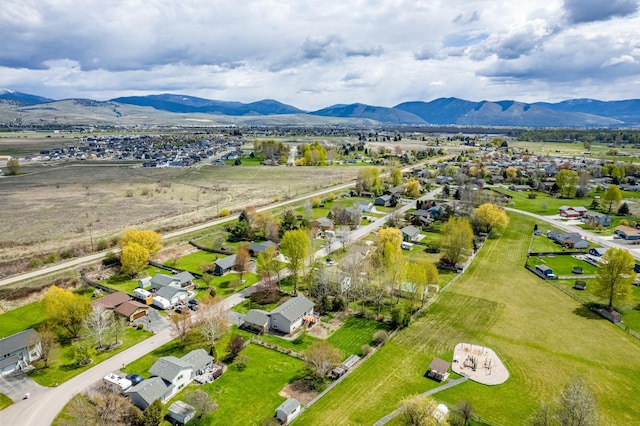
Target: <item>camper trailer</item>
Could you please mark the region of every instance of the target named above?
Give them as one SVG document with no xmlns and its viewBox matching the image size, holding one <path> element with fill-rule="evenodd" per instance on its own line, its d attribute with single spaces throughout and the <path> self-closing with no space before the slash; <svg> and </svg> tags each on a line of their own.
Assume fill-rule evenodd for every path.
<svg viewBox="0 0 640 426">
<path fill-rule="evenodd" d="M 154 296 L 151 305 L 159 309 L 167 309 L 171 308 L 171 303 L 166 299 L 160 296 Z"/>
<path fill-rule="evenodd" d="M 135 298 L 144 303 L 148 305 L 152 303 L 153 301 L 153 295 L 148 291 L 141 288 L 135 288 L 133 292 Z"/>
</svg>

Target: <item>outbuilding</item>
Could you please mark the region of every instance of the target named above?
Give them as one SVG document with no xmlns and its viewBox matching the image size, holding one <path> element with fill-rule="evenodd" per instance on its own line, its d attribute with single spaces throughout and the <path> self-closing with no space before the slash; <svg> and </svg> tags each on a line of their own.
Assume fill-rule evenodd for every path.
<svg viewBox="0 0 640 426">
<path fill-rule="evenodd" d="M 300 403 L 297 399 L 293 398 L 289 398 L 281 404 L 276 410 L 276 418 L 281 421 L 285 425 L 289 423 L 301 413 L 301 407 Z"/>
<path fill-rule="evenodd" d="M 168 417 L 180 424 L 184 425 L 195 417 L 196 412 L 195 408 L 181 401 L 176 401 L 170 405 L 168 409 Z"/>
</svg>

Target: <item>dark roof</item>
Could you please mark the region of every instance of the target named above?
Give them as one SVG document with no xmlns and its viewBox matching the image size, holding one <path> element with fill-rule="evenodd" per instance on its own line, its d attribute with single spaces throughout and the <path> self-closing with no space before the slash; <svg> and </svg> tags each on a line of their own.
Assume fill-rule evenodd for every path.
<svg viewBox="0 0 640 426">
<path fill-rule="evenodd" d="M 254 242 L 250 243 L 249 250 L 254 253 L 261 253 L 265 251 L 269 246 L 274 246 L 276 245 L 273 241 L 267 240 L 269 241 L 259 242 L 258 243 Z"/>
<path fill-rule="evenodd" d="M 162 398 L 172 386 L 166 382 L 160 377 L 151 377 L 151 378 L 144 380 L 137 385 L 127 390 L 126 394 L 136 393 L 149 405 L 155 401 Z"/>
<path fill-rule="evenodd" d="M 91 305 L 94 307 L 100 305 L 108 309 L 113 309 L 125 302 L 132 299 L 129 295 L 122 291 L 117 291 L 119 292 L 112 293 L 91 302 Z"/>
<path fill-rule="evenodd" d="M 35 341 L 32 339 L 37 339 L 37 332 L 32 328 L 20 332 L 7 337 L 0 340 L 0 358 L 7 354 L 8 354 L 17 350 L 25 348 L 29 346 L 30 341 Z"/>
<path fill-rule="evenodd" d="M 451 365 L 450 363 L 446 361 L 439 358 L 434 358 L 431 363 L 429 367 L 429 370 L 440 373 L 447 373 Z"/>
<path fill-rule="evenodd" d="M 271 313 L 271 315 L 276 314 L 280 314 L 289 321 L 293 321 L 300 317 L 304 314 L 314 308 L 314 303 L 310 300 L 303 296 L 298 296 L 288 300 L 284 303 L 275 308 Z"/>
<path fill-rule="evenodd" d="M 158 359 L 148 371 L 154 376 L 160 377 L 168 382 L 172 382 L 181 371 L 185 369 L 193 369 L 192 365 L 185 361 L 174 356 L 166 356 Z"/>
<path fill-rule="evenodd" d="M 298 408 L 300 407 L 300 403 L 297 399 L 293 398 L 289 398 L 283 402 L 276 410 L 276 411 L 280 411 L 286 414 L 286 415 L 290 415 L 292 413 Z"/>
<path fill-rule="evenodd" d="M 182 357 L 181 360 L 191 365 L 195 371 L 204 369 L 208 365 L 213 362 L 214 358 L 205 351 L 203 348 L 193 350 L 187 354 Z"/>
</svg>

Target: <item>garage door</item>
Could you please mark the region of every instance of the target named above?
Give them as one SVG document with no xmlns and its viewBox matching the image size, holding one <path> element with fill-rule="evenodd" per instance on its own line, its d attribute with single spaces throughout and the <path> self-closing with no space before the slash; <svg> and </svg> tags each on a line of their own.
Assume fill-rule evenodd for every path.
<svg viewBox="0 0 640 426">
<path fill-rule="evenodd" d="M 134 313 L 133 320 L 135 320 L 141 318 L 147 315 L 145 311 L 142 311 L 135 314 Z"/>
</svg>

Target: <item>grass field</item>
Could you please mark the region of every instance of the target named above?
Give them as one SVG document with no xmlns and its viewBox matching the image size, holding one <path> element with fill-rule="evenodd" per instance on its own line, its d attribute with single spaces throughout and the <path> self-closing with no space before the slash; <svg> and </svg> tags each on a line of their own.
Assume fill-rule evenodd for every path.
<svg viewBox="0 0 640 426">
<path fill-rule="evenodd" d="M 554 274 L 559 275 L 579 275 L 572 272 L 573 267 L 581 267 L 584 275 L 590 275 L 594 274 L 597 268 L 593 265 L 582 260 L 569 255 L 551 255 L 553 256 L 533 257 L 529 257 L 528 262 L 529 265 L 534 267 L 539 264 L 543 264 L 552 269 Z"/>
<path fill-rule="evenodd" d="M 13 404 L 13 401 L 9 397 L 4 394 L 0 393 L 0 410 L 2 410 L 7 407 Z"/>
<path fill-rule="evenodd" d="M 29 328 L 36 327 L 45 320 L 43 308 L 41 302 L 37 301 L 9 311 L 2 314 L 0 314 L 0 339 L 22 331 Z"/>
<path fill-rule="evenodd" d="M 436 395 L 437 399 L 453 405 L 462 400 L 470 400 L 480 416 L 498 424 L 522 424 L 542 399 L 548 400 L 575 375 L 582 375 L 594 389 L 598 399 L 602 424 L 633 424 L 640 421 L 640 408 L 630 403 L 640 391 L 640 360 L 628 355 L 638 353 L 640 342 L 612 324 L 592 314 L 580 304 L 524 269 L 528 238 L 521 238 L 533 228 L 533 220 L 519 215 L 511 215 L 511 222 L 501 239 L 487 241 L 473 264 L 453 286 L 449 288 L 427 312 L 399 334 L 326 396 L 302 415 L 298 423 L 311 425 L 370 424 L 395 409 L 402 398 L 413 393 L 423 392 L 438 385 L 422 376 L 434 356 L 451 359 L 454 344 L 463 341 L 486 345 L 494 349 L 510 371 L 511 377 L 504 385 L 488 387 L 468 382 Z"/>
</svg>

